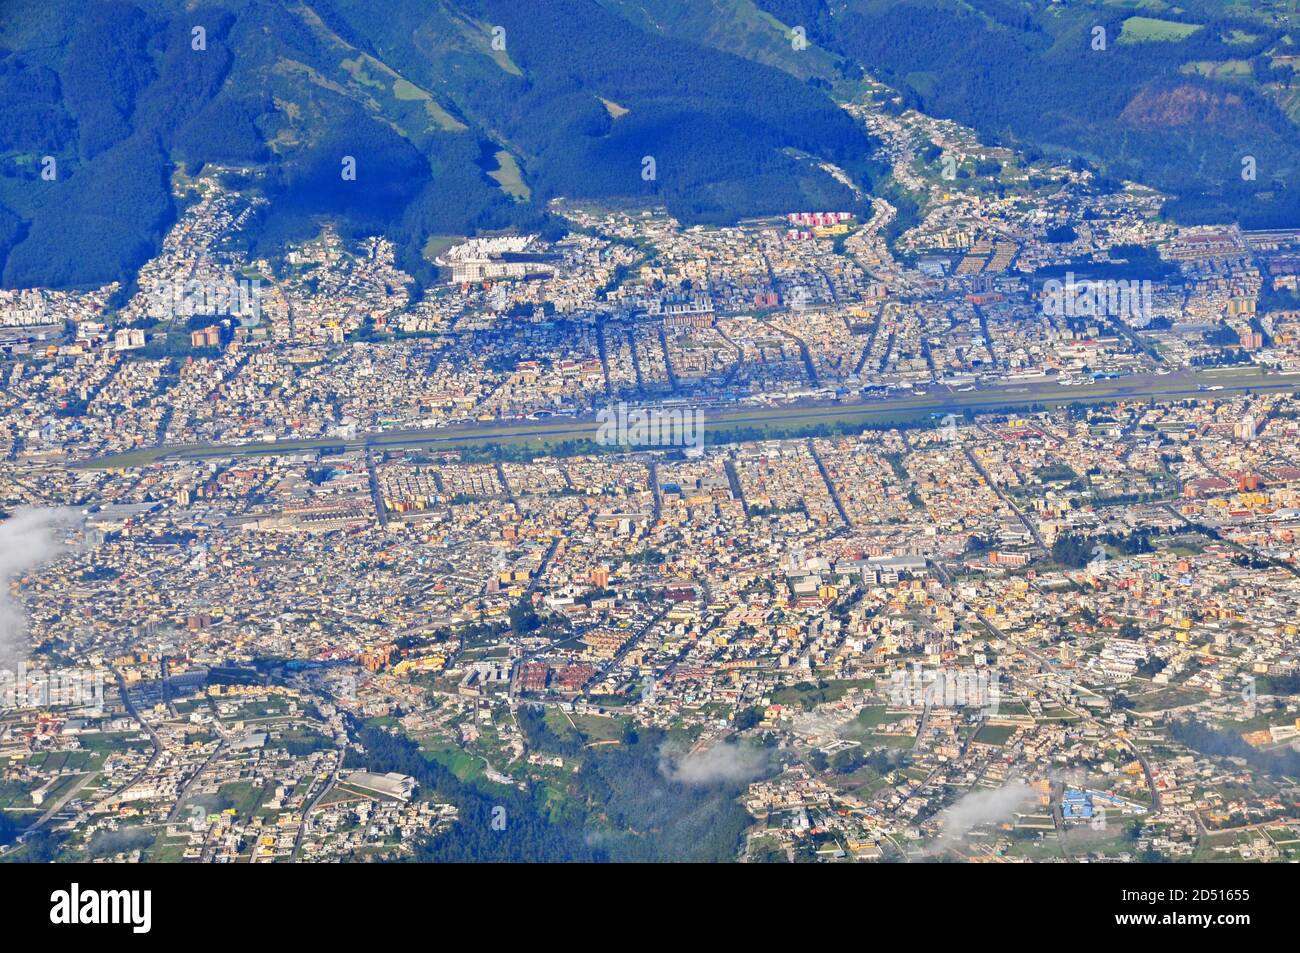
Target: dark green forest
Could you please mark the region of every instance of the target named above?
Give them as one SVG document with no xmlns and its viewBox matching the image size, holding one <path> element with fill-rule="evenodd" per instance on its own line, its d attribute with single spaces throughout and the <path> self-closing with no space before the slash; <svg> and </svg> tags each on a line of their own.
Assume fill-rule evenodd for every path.
<svg viewBox="0 0 1300 953">
<path fill-rule="evenodd" d="M 178 0 L 113 0 L 92 4 L 17 0 L 6 4 L 0 23 L 0 273 L 5 287 L 77 287 L 124 280 L 152 253 L 176 214 L 168 179 L 177 168 L 193 173 L 209 163 L 241 167 L 240 183 L 273 200 L 246 236 L 258 254 L 315 234 L 322 219 L 335 220 L 349 236 L 384 231 L 399 244 L 402 266 L 418 276 L 432 273 L 420 253 L 429 236 L 511 227 L 544 228 L 547 200 L 557 196 L 663 204 L 689 224 L 809 207 L 857 208 L 853 194 L 818 166 L 825 159 L 840 164 L 867 186 L 869 138 L 822 89 L 773 68 L 687 41 L 643 31 L 592 0 L 517 3 L 500 0 L 318 0 L 298 5 L 256 0 L 214 0 L 189 10 Z M 512 197 L 490 177 L 503 150 L 515 158 L 531 197 Z M 355 179 L 341 175 L 344 157 L 355 159 Z M 55 161 L 55 176 L 41 177 L 47 155 Z M 654 159 L 654 177 L 644 174 L 646 156 Z"/>
<path fill-rule="evenodd" d="M 1181 222 L 1238 221 L 1250 228 L 1300 223 L 1300 96 L 1291 55 L 1300 48 L 1295 26 L 1261 11 L 1194 0 L 1158 15 L 1179 36 L 1144 40 L 1130 9 L 1094 0 L 1065 5 L 1030 0 L 755 0 L 755 6 L 697 0 L 306 0 L 202 0 L 192 8 L 178 0 L 8 0 L 0 11 L 0 282 L 7 287 L 86 287 L 130 278 L 176 217 L 169 179 L 212 163 L 241 169 L 237 182 L 272 199 L 244 239 L 257 255 L 316 233 L 323 219 L 337 222 L 346 236 L 384 232 L 398 243 L 401 266 L 424 282 L 434 274 L 421 252 L 429 237 L 514 227 L 555 230 L 545 206 L 555 196 L 666 207 L 686 224 L 731 222 L 741 217 L 811 208 L 868 209 L 822 162 L 839 165 L 866 194 L 880 185 L 868 135 L 836 102 L 858 96 L 864 69 L 895 87 L 906 104 L 971 125 L 987 140 L 1041 156 L 1093 162 L 1106 183 L 1131 178 L 1168 191 L 1167 215 Z M 519 168 L 519 186 L 510 192 L 492 177 L 505 153 Z M 791 53 L 787 25 L 804 26 L 813 49 Z M 341 176 L 344 157 L 355 159 L 355 179 Z"/>
<path fill-rule="evenodd" d="M 1196 0 L 1149 15 L 1193 30 L 1183 39 L 1126 43 L 1125 21 L 1142 10 L 1098 2 L 1051 4 L 1032 0 L 851 0 L 758 0 L 760 6 L 784 22 L 803 24 L 816 43 L 863 66 L 899 91 L 907 105 L 972 126 L 986 141 L 1018 147 L 1030 155 L 1077 156 L 1095 163 L 1109 180 L 1134 179 L 1172 193 L 1165 214 L 1186 224 L 1239 221 L 1248 228 L 1300 225 L 1300 133 L 1293 89 L 1300 85 L 1293 69 L 1274 60 L 1296 51 L 1297 29 L 1263 13 L 1247 20 L 1225 15 L 1223 3 Z M 1255 178 L 1242 178 L 1244 157 L 1255 159 Z M 1207 64 L 1229 64 L 1222 76 L 1208 76 Z M 1097 30 L 1101 30 L 1105 48 L 1097 48 Z"/>
<path fill-rule="evenodd" d="M 718 862 L 734 860 L 750 818 L 737 801 L 744 783 L 686 784 L 666 778 L 660 762 L 666 738 L 660 730 L 628 731 L 620 745 L 585 748 L 585 737 L 556 735 L 544 722 L 540 708 L 522 706 L 517 715 L 530 749 L 581 763 L 560 800 L 549 799 L 545 788 L 534 784 L 524 791 L 488 782 L 463 782 L 441 765 L 425 756 L 413 740 L 375 728 L 364 728 L 358 737 L 367 750 L 364 756 L 350 755 L 350 763 L 376 772 L 396 771 L 417 778 L 422 794 L 456 805 L 460 812 L 457 824 L 419 844 L 412 859 L 422 862 L 660 862 L 677 861 Z M 505 826 L 492 824 L 494 808 L 504 808 Z"/>
</svg>

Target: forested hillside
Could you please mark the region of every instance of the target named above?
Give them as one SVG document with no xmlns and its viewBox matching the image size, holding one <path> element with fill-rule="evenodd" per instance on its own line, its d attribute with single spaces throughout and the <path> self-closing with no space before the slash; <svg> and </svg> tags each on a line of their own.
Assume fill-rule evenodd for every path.
<svg viewBox="0 0 1300 953">
<path fill-rule="evenodd" d="M 346 234 L 382 230 L 396 240 L 404 269 L 428 277 L 421 251 L 429 237 L 508 227 L 545 227 L 547 200 L 559 196 L 664 204 L 686 223 L 714 223 L 798 208 L 866 208 L 824 165 L 839 166 L 866 193 L 873 184 L 869 137 L 835 102 L 855 95 L 862 69 L 893 85 L 912 106 L 974 126 L 984 138 L 1030 152 L 1085 157 L 1112 179 L 1133 178 L 1170 192 L 1169 215 L 1183 222 L 1239 221 L 1250 227 L 1300 222 L 1300 38 L 1282 0 L 1245 4 L 1214 0 L 1052 3 L 1047 0 L 434 0 L 205 0 L 192 7 L 180 0 L 8 0 L 0 14 L 0 276 L 5 286 L 85 286 L 128 277 L 156 248 L 176 213 L 168 184 L 172 171 L 215 163 L 248 167 L 247 183 L 273 199 L 248 237 L 261 252 L 315 232 L 322 217 L 338 221 Z M 355 179 L 340 174 L 347 156 L 355 158 Z"/>
<path fill-rule="evenodd" d="M 908 105 L 973 126 L 986 140 L 1013 145 L 1028 151 L 1083 156 L 1114 179 L 1129 178 L 1162 188 L 1174 196 L 1165 213 L 1184 223 L 1238 221 L 1253 228 L 1300 224 L 1300 58 L 1300 31 L 1281 0 L 1245 4 L 1211 0 L 1194 0 L 1176 5 L 1157 0 L 1127 3 L 1102 0 L 1065 4 L 1036 0 L 756 0 L 761 8 L 786 23 L 803 25 L 817 45 L 852 59 L 901 92 Z"/>
<path fill-rule="evenodd" d="M 384 231 L 398 241 L 405 268 L 421 271 L 420 250 L 431 235 L 544 224 L 546 201 L 557 195 L 665 204 L 685 222 L 715 222 L 803 207 L 854 207 L 854 194 L 819 166 L 826 160 L 848 169 L 860 186 L 868 186 L 869 139 L 820 86 L 747 58 L 641 27 L 591 0 L 548 0 L 547 4 L 483 0 L 314 0 L 307 3 L 219 0 L 190 9 L 180 1 L 112 0 L 95 4 L 17 1 L 5 4 L 0 31 L 0 255 L 4 285 L 69 287 L 126 278 L 156 247 L 174 215 L 167 179 L 178 165 L 194 170 L 208 162 L 248 166 L 251 181 L 273 200 L 250 235 L 264 249 L 314 232 L 322 216 L 342 222 L 345 233 Z M 342 176 L 342 161 L 355 158 L 355 179 Z M 518 182 L 500 173 L 510 163 Z"/>
</svg>

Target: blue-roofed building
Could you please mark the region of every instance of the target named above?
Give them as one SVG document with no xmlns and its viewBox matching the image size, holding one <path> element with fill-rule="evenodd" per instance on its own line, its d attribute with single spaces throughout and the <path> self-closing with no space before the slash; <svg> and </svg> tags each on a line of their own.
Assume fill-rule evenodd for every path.
<svg viewBox="0 0 1300 953">
<path fill-rule="evenodd" d="M 1100 811 L 1104 811 L 1108 808 L 1127 814 L 1146 814 L 1146 808 L 1142 805 L 1110 793 L 1090 789 L 1086 790 L 1068 789 L 1063 793 L 1061 802 L 1062 815 L 1065 820 L 1089 820 Z"/>
<path fill-rule="evenodd" d="M 1087 792 L 1078 790 L 1066 790 L 1062 797 L 1062 817 L 1067 820 L 1076 819 L 1090 819 L 1093 815 L 1093 805 Z"/>
</svg>

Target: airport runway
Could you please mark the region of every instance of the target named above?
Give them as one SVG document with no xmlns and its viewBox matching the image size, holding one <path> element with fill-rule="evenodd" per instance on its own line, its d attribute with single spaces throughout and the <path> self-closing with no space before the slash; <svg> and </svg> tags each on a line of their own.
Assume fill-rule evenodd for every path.
<svg viewBox="0 0 1300 953">
<path fill-rule="evenodd" d="M 1255 366 L 1180 370 L 1166 375 L 1142 374 L 1067 386 L 1054 381 L 1013 381 L 962 392 L 940 385 L 924 385 L 927 393 L 865 399 L 858 395 L 832 400 L 807 400 L 763 405 L 719 405 L 715 402 L 672 404 L 673 410 L 695 406 L 705 410 L 705 444 L 734 442 L 727 432 L 745 428 L 773 430 L 773 436 L 796 437 L 821 425 L 842 423 L 848 426 L 913 422 L 967 411 L 990 413 L 1033 405 L 1056 406 L 1151 398 L 1173 399 L 1226 397 L 1246 392 L 1300 391 L 1300 374 L 1267 373 Z M 429 429 L 398 430 L 361 434 L 351 438 L 329 437 L 237 444 L 197 444 L 151 447 L 99 458 L 78 465 L 90 468 L 135 467 L 162 460 L 195 460 L 288 453 L 323 449 L 384 449 L 481 447 L 499 443 L 551 445 L 595 438 L 597 426 L 594 417 L 553 416 L 542 420 L 491 421 Z M 629 408 L 659 406 L 658 402 L 628 403 Z"/>
</svg>

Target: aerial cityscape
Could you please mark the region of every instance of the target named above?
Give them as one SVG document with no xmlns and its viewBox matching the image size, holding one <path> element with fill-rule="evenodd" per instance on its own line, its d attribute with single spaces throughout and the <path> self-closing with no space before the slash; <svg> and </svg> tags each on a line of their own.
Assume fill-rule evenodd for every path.
<svg viewBox="0 0 1300 953">
<path fill-rule="evenodd" d="M 200 864 L 374 862 L 1271 863 L 1300 861 L 1300 201 L 1300 17 L 1284 2 L 693 0 L 221 3 L 138 3 L 12 5 L 0 18 L 0 84 L 9 98 L 0 156 L 0 861 Z M 939 18 L 974 19 L 1008 44 L 1051 36 L 1082 63 L 1113 55 L 1125 99 L 1088 134 L 1062 119 L 1079 93 L 1064 76 L 1041 90 L 1046 115 L 1022 124 L 1017 102 L 1057 55 L 1040 43 L 996 105 L 952 90 L 965 57 L 921 70 Z M 904 30 L 909 6 L 917 28 L 878 50 L 876 30 Z"/>
</svg>

